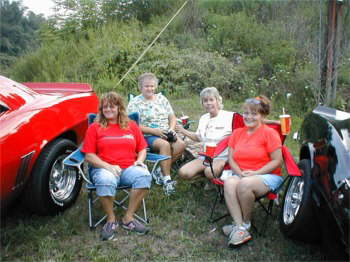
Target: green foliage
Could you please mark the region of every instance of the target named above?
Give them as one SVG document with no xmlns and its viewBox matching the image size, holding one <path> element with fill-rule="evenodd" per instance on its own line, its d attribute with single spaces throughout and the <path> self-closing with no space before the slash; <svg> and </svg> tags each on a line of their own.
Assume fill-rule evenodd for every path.
<svg viewBox="0 0 350 262">
<path fill-rule="evenodd" d="M 178 1 L 144 0 L 140 1 L 112 0 L 87 1 L 79 0 L 56 0 L 57 7 L 72 11 L 62 24 L 63 14 L 53 18 L 39 31 L 43 43 L 41 49 L 24 57 L 12 68 L 11 73 L 16 80 L 31 81 L 83 81 L 92 82 L 98 93 L 113 89 L 124 94 L 131 92 L 138 93 L 136 77 L 146 71 L 154 72 L 161 80 L 161 87 L 169 94 L 179 98 L 191 93 L 197 94 L 205 86 L 217 86 L 223 95 L 235 101 L 240 101 L 245 97 L 265 94 L 275 101 L 278 106 L 294 111 L 306 111 L 315 106 L 319 98 L 319 68 L 317 55 L 319 39 L 319 12 L 325 10 L 325 5 L 318 2 L 309 3 L 290 1 L 242 1 L 215 0 L 190 1 L 186 7 L 121 84 L 117 85 L 125 73 L 168 21 L 172 13 L 181 5 Z M 349 84 L 347 56 L 343 55 L 340 59 L 338 91 L 342 93 L 337 97 L 339 109 L 350 108 L 348 91 Z M 342 43 L 343 48 L 349 44 L 348 29 L 344 27 L 344 35 L 348 37 Z"/>
<path fill-rule="evenodd" d="M 0 70 L 9 66 L 14 62 L 15 58 L 29 50 L 33 50 L 39 46 L 37 33 L 40 26 L 45 20 L 41 15 L 35 15 L 32 11 L 25 15 L 25 8 L 20 1 L 16 1 L 0 0 L 0 58 Z"/>
</svg>

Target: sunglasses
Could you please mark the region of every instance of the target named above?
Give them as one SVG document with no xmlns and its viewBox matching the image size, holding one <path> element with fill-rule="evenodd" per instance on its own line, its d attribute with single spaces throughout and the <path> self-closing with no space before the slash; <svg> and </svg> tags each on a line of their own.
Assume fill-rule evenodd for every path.
<svg viewBox="0 0 350 262">
<path fill-rule="evenodd" d="M 248 98 L 250 99 L 246 99 L 245 102 L 247 104 L 252 104 L 257 105 L 261 103 L 261 100 L 259 100 L 255 98 Z"/>
</svg>

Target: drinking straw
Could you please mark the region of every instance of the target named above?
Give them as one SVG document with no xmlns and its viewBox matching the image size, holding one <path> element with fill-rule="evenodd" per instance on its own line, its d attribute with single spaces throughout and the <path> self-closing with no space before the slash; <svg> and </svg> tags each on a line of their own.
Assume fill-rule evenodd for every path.
<svg viewBox="0 0 350 262">
<path fill-rule="evenodd" d="M 283 114 L 284 116 L 285 114 L 285 108 L 284 107 L 282 108 Z"/>
</svg>

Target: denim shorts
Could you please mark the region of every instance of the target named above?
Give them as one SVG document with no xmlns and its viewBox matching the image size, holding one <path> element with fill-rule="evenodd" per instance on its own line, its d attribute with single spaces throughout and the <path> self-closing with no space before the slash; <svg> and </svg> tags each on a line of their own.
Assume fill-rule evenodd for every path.
<svg viewBox="0 0 350 262">
<path fill-rule="evenodd" d="M 266 174 L 262 175 L 255 175 L 257 176 L 261 178 L 262 178 L 263 182 L 269 189 L 273 191 L 277 189 L 283 181 L 283 180 L 282 176 L 277 175 L 273 174 Z M 229 177 L 232 176 L 232 177 L 236 176 L 239 178 L 241 178 L 238 174 L 232 173 L 230 174 L 225 175 Z M 227 179 L 227 177 L 223 177 L 226 179 Z"/>
<path fill-rule="evenodd" d="M 152 178 L 148 170 L 142 167 L 138 166 L 131 166 L 122 170 L 121 176 L 116 176 L 109 171 L 105 169 L 101 168 L 92 168 L 90 171 L 90 176 L 92 180 L 96 187 L 96 192 L 98 196 L 115 196 L 117 187 L 126 186 L 134 189 L 141 188 L 150 188 L 151 184 Z"/>
<path fill-rule="evenodd" d="M 260 177 L 261 177 L 265 185 L 272 191 L 277 189 L 283 181 L 283 180 L 282 176 L 277 175 L 273 174 L 266 174 L 262 175 L 257 175 Z"/>
<path fill-rule="evenodd" d="M 158 136 L 154 136 L 152 135 L 150 136 L 146 136 L 144 137 L 148 145 L 148 148 L 149 146 L 152 150 L 152 146 L 155 140 L 160 139 L 162 138 Z"/>
</svg>

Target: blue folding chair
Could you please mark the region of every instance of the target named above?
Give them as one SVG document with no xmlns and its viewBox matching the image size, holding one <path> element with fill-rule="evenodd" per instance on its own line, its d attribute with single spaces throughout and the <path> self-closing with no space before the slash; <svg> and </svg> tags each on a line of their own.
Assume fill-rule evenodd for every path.
<svg viewBox="0 0 350 262">
<path fill-rule="evenodd" d="M 85 154 L 81 150 L 81 146 L 79 148 L 66 157 L 63 162 L 66 168 L 76 168 L 86 183 L 86 188 L 88 192 L 88 212 L 89 226 L 91 230 L 95 228 L 106 219 L 106 215 L 99 219 L 95 223 L 95 217 L 93 213 L 93 209 L 94 203 L 99 199 L 94 194 L 96 187 L 90 179 L 89 170 L 88 166 L 84 166 L 85 160 Z M 167 156 L 151 153 L 147 153 L 146 161 L 152 163 L 153 167 L 151 172 L 152 178 L 156 169 L 159 165 L 161 161 L 171 158 Z M 130 187 L 117 187 L 118 195 L 120 191 L 124 194 L 119 200 L 115 199 L 114 201 L 115 207 L 120 207 L 126 210 L 127 208 L 126 201 L 128 200 Z M 147 216 L 147 212 L 145 200 L 143 198 L 142 202 L 142 206 L 143 212 L 142 216 L 135 214 L 135 218 L 145 223 L 150 222 Z M 132 113 L 128 117 L 138 123 L 139 117 L 137 113 Z M 88 121 L 89 125 L 93 122 L 96 116 L 95 114 L 88 114 Z"/>
</svg>

